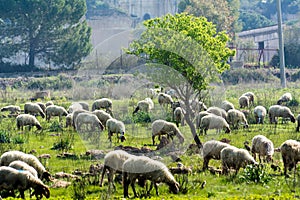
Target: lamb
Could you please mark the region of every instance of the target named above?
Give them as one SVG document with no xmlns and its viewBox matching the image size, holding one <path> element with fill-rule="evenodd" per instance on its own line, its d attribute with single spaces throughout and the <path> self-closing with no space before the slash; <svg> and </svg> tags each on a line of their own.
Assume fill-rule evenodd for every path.
<svg viewBox="0 0 300 200">
<path fill-rule="evenodd" d="M 277 117 L 288 118 L 290 118 L 291 122 L 295 123 L 296 120 L 293 114 L 289 108 L 285 106 L 277 105 L 272 105 L 274 106 L 270 106 L 268 114 L 269 114 L 270 123 L 274 123 L 277 124 Z"/>
<path fill-rule="evenodd" d="M 277 105 L 281 105 L 282 103 L 287 102 L 292 100 L 292 96 L 291 93 L 287 92 L 288 93 L 283 94 L 279 99 L 277 102 Z"/>
<path fill-rule="evenodd" d="M 92 113 L 96 115 L 103 125 L 105 129 L 106 127 L 106 123 L 108 119 L 112 119 L 112 116 L 108 113 L 102 110 L 96 110 L 92 112 Z"/>
<path fill-rule="evenodd" d="M 10 151 L 3 153 L 0 158 L 0 166 L 7 166 L 14 161 L 18 160 L 22 161 L 26 163 L 35 169 L 38 173 L 38 175 L 41 180 L 44 179 L 48 181 L 52 180 L 51 179 L 51 175 L 45 168 L 38 159 L 34 155 L 23 153 L 25 152 L 17 151 Z"/>
<path fill-rule="evenodd" d="M 181 107 L 177 107 L 174 111 L 174 119 L 177 127 L 179 127 L 179 123 L 180 123 L 182 127 L 184 124 L 184 111 Z"/>
<path fill-rule="evenodd" d="M 224 174 L 228 174 L 230 168 L 232 167 L 235 171 L 235 175 L 236 175 L 241 167 L 245 167 L 248 164 L 253 164 L 257 165 L 258 164 L 255 160 L 250 154 L 247 150 L 238 148 L 233 146 L 230 146 L 223 148 L 220 153 L 220 155 L 222 163 L 222 173 Z"/>
<path fill-rule="evenodd" d="M 210 114 L 210 113 L 206 111 L 202 111 L 197 114 L 195 119 L 196 123 L 196 129 L 199 129 L 200 132 L 201 119 L 205 116 Z"/>
<path fill-rule="evenodd" d="M 241 96 L 240 96 L 238 101 L 239 101 L 240 108 L 248 108 L 250 106 L 250 102 L 248 96 L 243 95 Z"/>
<path fill-rule="evenodd" d="M 184 143 L 184 137 L 180 131 L 176 126 L 174 123 L 168 122 L 164 120 L 155 120 L 152 124 L 152 137 L 153 145 L 155 145 L 155 137 L 158 136 L 159 136 L 159 139 L 161 135 L 167 135 L 172 138 L 175 134 L 176 135 L 182 145 L 183 141 Z"/>
<path fill-rule="evenodd" d="M 159 161 L 153 160 L 145 156 L 139 156 L 133 157 L 127 159 L 124 163 L 122 168 L 123 172 L 123 187 L 124 191 L 123 193 L 125 198 L 130 196 L 128 194 L 128 188 L 130 184 L 136 198 L 137 196 L 135 189 L 135 182 L 137 178 L 151 181 L 151 186 L 148 192 L 150 192 L 154 184 L 154 186 L 156 191 L 156 195 L 158 195 L 158 190 L 157 183 L 161 182 L 166 183 L 169 187 L 170 191 L 172 191 L 176 195 L 179 191 L 179 183 L 175 179 L 165 164 L 164 164 Z"/>
<path fill-rule="evenodd" d="M 97 109 L 102 109 L 102 108 L 106 110 L 106 112 L 108 112 L 113 118 L 112 109 L 112 101 L 110 99 L 106 98 L 100 98 L 102 99 L 98 99 L 93 102 L 92 107 L 92 111 L 95 111 Z"/>
<path fill-rule="evenodd" d="M 122 142 L 126 140 L 125 135 L 125 126 L 123 122 L 113 118 L 112 119 L 108 119 L 106 123 L 106 127 L 108 131 L 108 138 L 111 143 L 112 141 L 111 136 L 112 138 L 113 133 L 116 133 L 117 135 L 118 140 L 121 139 L 121 143 Z M 118 134 L 120 134 L 120 137 L 118 137 Z"/>
<path fill-rule="evenodd" d="M 256 106 L 253 111 L 254 112 L 254 116 L 257 124 L 261 123 L 262 124 L 264 123 L 264 119 L 267 113 L 266 108 L 262 106 Z"/>
<path fill-rule="evenodd" d="M 26 171 L 20 171 L 16 169 L 9 167 L 5 166 L 1 166 L 0 169 L 0 190 L 7 189 L 5 190 L 15 191 L 13 190 L 18 189 L 20 193 L 21 198 L 25 200 L 25 193 L 24 195 L 25 190 L 32 188 L 34 189 L 34 193 L 37 199 L 41 199 L 43 195 L 47 198 L 51 197 L 50 196 L 50 191 L 48 187 L 49 186 L 44 185 L 41 180 L 33 176 L 30 172 Z M 14 192 L 13 191 L 13 196 L 14 196 Z"/>
<path fill-rule="evenodd" d="M 91 126 L 91 130 L 94 131 L 96 126 L 101 132 L 104 128 L 104 126 L 103 125 L 96 115 L 91 113 L 83 112 L 84 113 L 79 113 L 76 119 L 75 126 L 77 131 L 81 131 L 81 128 L 83 124 L 90 124 Z"/>
<path fill-rule="evenodd" d="M 124 162 L 129 158 L 135 156 L 131 154 L 130 154 L 125 151 L 121 150 L 113 150 L 115 151 L 111 151 L 105 155 L 104 160 L 104 166 L 101 174 L 100 183 L 100 187 L 102 187 L 104 175 L 108 169 L 108 183 L 113 185 L 114 189 L 115 187 L 113 180 L 114 174 L 117 172 L 122 172 L 122 167 Z"/>
<path fill-rule="evenodd" d="M 12 162 L 7 166 L 10 167 L 11 167 L 18 170 L 24 170 L 30 172 L 34 177 L 38 178 L 38 174 L 36 170 L 37 169 L 35 169 L 31 166 L 29 165 L 25 162 L 18 160 L 16 160 Z"/>
<path fill-rule="evenodd" d="M 266 157 L 264 160 L 267 162 L 272 161 L 272 157 L 274 153 L 274 146 L 272 141 L 266 137 L 262 135 L 256 135 L 252 140 L 252 144 L 251 151 L 253 155 L 253 157 L 256 161 L 256 153 L 260 154 L 259 155 L 259 160 L 261 164 L 261 155 L 262 157 Z"/>
<path fill-rule="evenodd" d="M 223 102 L 222 100 L 221 107 L 221 108 L 225 110 L 227 112 L 229 111 L 227 110 L 234 109 L 234 105 L 230 102 L 226 100 L 224 100 Z"/>
<path fill-rule="evenodd" d="M 19 106 L 11 105 L 6 106 L 2 107 L 0 111 L 2 112 L 9 111 L 11 115 L 12 114 L 18 114 L 22 111 L 21 110 Z"/>
<path fill-rule="evenodd" d="M 232 128 L 238 129 L 239 123 L 242 123 L 244 126 L 244 128 L 248 128 L 248 126 L 249 126 L 246 118 L 243 112 L 240 111 L 235 109 L 232 109 L 228 111 L 227 115 L 227 119 L 228 123 L 232 125 L 234 127 Z"/>
<path fill-rule="evenodd" d="M 39 122 L 36 118 L 35 116 L 28 114 L 21 114 L 16 117 L 16 119 L 17 129 L 20 130 L 20 129 L 23 130 L 23 127 L 28 125 L 29 126 L 29 130 L 30 130 L 32 126 L 36 126 L 37 129 L 40 130 L 42 129 L 42 127 Z"/>
<path fill-rule="evenodd" d="M 243 96 L 247 96 L 249 99 L 249 103 L 250 105 L 254 105 L 254 100 L 255 96 L 253 92 L 247 92 L 241 95 Z"/>
<path fill-rule="evenodd" d="M 296 132 L 299 132 L 300 126 L 300 114 L 298 114 L 296 118 L 297 119 L 297 123 Z"/>
<path fill-rule="evenodd" d="M 140 109 L 140 111 L 148 113 L 149 112 L 154 108 L 154 104 L 152 100 L 149 98 L 144 99 L 146 100 L 142 100 L 138 102 L 137 106 L 133 112 L 133 114 L 137 113 Z"/>
<path fill-rule="evenodd" d="M 220 160 L 220 153 L 223 148 L 230 146 L 230 144 L 229 144 L 215 140 L 211 140 L 206 142 L 203 144 L 202 152 L 203 158 L 203 170 L 209 169 L 208 168 L 208 164 L 210 159 Z"/>
<path fill-rule="evenodd" d="M 214 107 L 209 107 L 207 110 L 207 112 L 212 113 L 219 116 L 223 117 L 225 119 L 227 118 L 227 114 L 225 110 L 221 108 L 217 107 L 216 107 L 212 106 Z"/>
<path fill-rule="evenodd" d="M 293 140 L 289 139 L 291 140 L 286 140 L 280 147 L 282 158 L 284 165 L 284 175 L 287 176 L 287 170 L 291 171 L 291 170 L 293 167 L 295 171 L 296 169 L 297 162 L 299 162 L 300 160 L 300 142 Z"/>
<path fill-rule="evenodd" d="M 159 102 L 160 106 L 163 106 L 169 104 L 171 105 L 173 102 L 173 100 L 171 96 L 167 94 L 163 93 L 159 93 L 158 96 L 158 104 Z"/>
<path fill-rule="evenodd" d="M 208 128 L 209 129 L 221 129 L 226 128 L 225 133 L 230 133 L 231 131 L 229 126 L 225 119 L 223 117 L 212 114 L 210 114 L 203 117 L 202 118 L 200 124 L 200 134 L 202 134 L 204 129 L 204 133 L 206 136 Z"/>
<path fill-rule="evenodd" d="M 40 114 L 42 118 L 45 118 L 45 114 L 40 106 L 36 103 L 27 102 L 29 103 L 25 103 L 24 108 L 24 113 L 27 114 L 35 115 Z"/>
<path fill-rule="evenodd" d="M 47 107 L 46 110 L 46 120 L 49 121 L 51 120 L 49 119 L 53 116 L 59 116 L 59 121 L 61 121 L 61 117 L 63 116 L 67 116 L 68 114 L 67 110 L 64 107 L 55 105 L 51 105 Z"/>
</svg>

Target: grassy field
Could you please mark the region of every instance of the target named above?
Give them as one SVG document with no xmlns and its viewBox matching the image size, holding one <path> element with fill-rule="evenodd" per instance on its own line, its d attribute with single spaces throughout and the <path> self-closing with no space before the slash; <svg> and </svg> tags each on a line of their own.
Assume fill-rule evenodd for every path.
<svg viewBox="0 0 300 200">
<path fill-rule="evenodd" d="M 256 182 L 251 179 L 256 173 L 249 168 L 240 170 L 237 176 L 232 175 L 228 176 L 213 174 L 208 171 L 202 172 L 202 157 L 198 154 L 191 154 L 187 152 L 180 157 L 184 165 L 192 168 L 193 172 L 188 177 L 181 175 L 174 175 L 182 187 L 178 195 L 170 194 L 166 185 L 162 184 L 158 187 L 160 194 L 157 198 L 153 189 L 150 196 L 144 198 L 153 199 L 266 199 L 300 199 L 299 166 L 296 174 L 290 173 L 290 178 L 286 178 L 282 175 L 283 167 L 280 153 L 274 153 L 274 164 L 281 166 L 281 171 L 274 171 L 267 163 L 259 173 L 259 178 Z M 0 118 L 0 131 L 1 141 L 7 141 L 0 144 L 0 153 L 13 149 L 28 152 L 34 149 L 37 156 L 46 153 L 50 154 L 52 158 L 41 161 L 53 175 L 61 171 L 71 173 L 76 170 L 88 172 L 90 164 L 103 163 L 103 160 L 93 160 L 84 153 L 90 149 L 99 149 L 108 151 L 119 145 L 114 139 L 112 147 L 108 143 L 106 130 L 101 133 L 99 142 L 95 142 L 95 138 L 86 139 L 71 128 L 64 128 L 65 119 L 59 123 L 57 118 L 53 118 L 48 122 L 38 116 L 38 119 L 43 127 L 43 131 L 31 130 L 17 131 L 14 118 Z M 242 148 L 245 140 L 250 141 L 256 135 L 261 134 L 266 136 L 272 140 L 275 147 L 279 147 L 285 140 L 290 139 L 300 140 L 299 133 L 295 132 L 296 124 L 290 123 L 280 123 L 276 126 L 269 124 L 268 118 L 265 125 L 258 125 L 252 124 L 254 120 L 250 113 L 249 120 L 249 129 L 234 130 L 229 134 L 216 134 L 215 130 L 210 130 L 206 136 L 200 136 L 202 143 L 211 139 L 218 139 L 227 138 L 231 140 L 231 144 Z M 52 183 L 47 183 L 51 189 L 51 199 L 122 199 L 123 190 L 121 184 L 116 184 L 116 191 L 111 191 L 106 184 L 100 188 L 98 184 L 98 177 L 94 178 L 83 178 L 79 181 L 75 181 L 67 188 L 52 188 Z M 255 105 L 263 105 L 267 108 L 276 103 L 277 99 L 286 91 L 291 92 L 296 101 L 299 102 L 300 90 L 296 84 L 289 84 L 289 88 L 283 89 L 270 84 L 249 84 L 223 87 L 225 98 L 233 103 L 238 109 L 238 99 L 241 94 L 248 91 L 254 92 L 256 96 Z M 151 144 L 151 124 L 130 123 L 134 120 L 131 114 L 134 106 L 139 99 L 123 99 L 113 100 L 113 109 L 115 117 L 126 122 L 126 130 L 127 140 L 122 144 L 138 147 L 146 146 L 155 149 Z M 23 108 L 27 94 L 23 94 L 24 99 L 0 99 L 0 107 L 10 104 L 19 105 Z M 183 145 L 185 151 L 191 142 L 193 142 L 191 133 L 187 125 L 179 128 L 186 137 L 186 141 Z M 151 116 L 152 120 L 160 118 L 170 118 L 170 115 L 162 111 L 155 100 L 156 107 Z M 163 158 L 163 162 L 170 167 L 177 165 L 161 151 L 158 155 Z M 55 104 L 67 107 L 72 103 L 64 98 L 58 98 L 53 100 Z M 61 158 L 56 156 L 66 151 L 76 156 L 72 158 Z M 221 161 L 211 160 L 209 165 L 221 169 Z M 299 106 L 292 106 L 291 108 L 296 117 L 299 111 Z M 138 187 L 138 193 L 143 197 L 145 190 Z M 55 150 L 52 148 L 64 144 L 64 149 Z M 206 181 L 205 187 L 201 189 L 201 184 Z M 128 193 L 133 196 L 131 188 Z M 30 197 L 27 191 L 25 197 Z M 90 106 L 93 100 L 89 100 Z"/>
</svg>

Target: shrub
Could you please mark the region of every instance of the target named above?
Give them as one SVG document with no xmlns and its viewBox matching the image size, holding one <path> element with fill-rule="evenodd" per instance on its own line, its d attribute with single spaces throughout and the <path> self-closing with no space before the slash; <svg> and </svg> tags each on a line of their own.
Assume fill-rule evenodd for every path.
<svg viewBox="0 0 300 200">
<path fill-rule="evenodd" d="M 271 181 L 272 178 L 270 174 L 267 172 L 266 167 L 265 165 L 247 165 L 244 169 L 242 175 L 238 178 L 243 182 L 245 182 L 250 183 L 250 182 L 266 184 Z"/>
<path fill-rule="evenodd" d="M 11 143 L 10 135 L 7 131 L 3 130 L 0 130 L 0 143 Z"/>
<path fill-rule="evenodd" d="M 151 122 L 151 118 L 149 113 L 144 112 L 140 111 L 142 112 L 138 112 L 134 115 L 133 119 L 134 123 L 147 123 Z"/>
</svg>

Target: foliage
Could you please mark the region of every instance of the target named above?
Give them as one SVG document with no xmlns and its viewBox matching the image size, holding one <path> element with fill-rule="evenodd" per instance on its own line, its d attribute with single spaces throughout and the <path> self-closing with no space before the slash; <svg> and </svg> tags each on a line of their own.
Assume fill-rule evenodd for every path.
<svg viewBox="0 0 300 200">
<path fill-rule="evenodd" d="M 251 11 L 241 11 L 239 18 L 239 20 L 242 25 L 242 31 L 245 31 L 253 29 L 261 28 L 273 25 L 276 23 L 274 22 L 262 15 L 256 12 L 254 12 L 250 10 Z"/>
<path fill-rule="evenodd" d="M 92 47 L 90 41 L 91 31 L 83 17 L 86 11 L 86 5 L 84 0 L 76 0 L 72 1 L 66 0 L 42 1 L 36 0 L 30 1 L 28 0 L 20 2 L 16 0 L 0 0 L 0 17 L 5 20 L 1 25 L 1 36 L 0 40 L 4 49 L 9 49 L 11 53 L 1 55 L 0 58 L 5 58 L 13 60 L 14 56 L 18 54 L 22 54 L 26 56 L 25 65 L 28 61 L 28 66 L 35 66 L 35 62 L 36 58 L 41 61 L 47 64 L 53 64 L 57 66 L 69 68 L 75 64 L 79 63 L 81 59 L 89 54 Z"/>
<path fill-rule="evenodd" d="M 28 83 L 24 83 L 20 86 L 27 88 L 25 89 L 34 90 L 38 89 L 40 90 L 44 90 L 51 89 L 55 90 L 62 89 L 68 89 L 72 88 L 72 81 L 69 77 L 62 75 L 57 76 L 59 77 L 51 78 L 45 78 L 31 79 Z M 15 88 L 13 89 L 18 89 L 15 87 L 18 87 L 18 84 L 14 84 Z"/>
<path fill-rule="evenodd" d="M 242 174 L 240 175 L 239 179 L 243 182 L 251 183 L 251 182 L 264 184 L 268 184 L 271 180 L 272 178 L 270 174 L 268 173 L 265 165 L 247 165 L 244 169 Z"/>
<path fill-rule="evenodd" d="M 32 67 L 28 65 L 20 65 L 8 63 L 4 63 L 0 61 L 0 72 L 3 73 L 8 73 L 25 72 L 29 72 L 40 71 L 42 70 L 36 67 Z M 4 49 L 1 49 L 0 52 L 0 56 L 3 55 L 1 51 L 2 50 Z M 14 53 L 9 54 L 11 55 Z M 1 57 L 0 59 L 1 61 Z"/>
<path fill-rule="evenodd" d="M 58 132 L 63 130 L 63 128 L 59 122 L 57 121 L 53 121 L 50 126 L 49 129 L 50 132 Z"/>
<path fill-rule="evenodd" d="M 72 182 L 72 192 L 73 190 L 72 199 L 74 200 L 78 200 L 85 199 L 87 194 L 86 193 L 87 180 L 83 179 L 81 180 L 79 179 Z"/>
<path fill-rule="evenodd" d="M 151 115 L 150 117 L 149 113 L 140 111 L 136 113 L 133 117 L 133 122 L 136 123 L 147 123 L 151 122 Z"/>
<path fill-rule="evenodd" d="M 0 133 L 0 143 L 10 143 L 11 141 L 9 132 L 5 131 L 6 130 L 1 130 Z"/>
<path fill-rule="evenodd" d="M 68 150 L 72 149 L 74 141 L 74 135 L 72 134 L 67 134 L 69 135 L 63 136 L 60 137 L 58 142 L 55 142 L 51 148 L 51 150 L 59 150 L 63 152 L 66 151 L 70 151 Z"/>
</svg>

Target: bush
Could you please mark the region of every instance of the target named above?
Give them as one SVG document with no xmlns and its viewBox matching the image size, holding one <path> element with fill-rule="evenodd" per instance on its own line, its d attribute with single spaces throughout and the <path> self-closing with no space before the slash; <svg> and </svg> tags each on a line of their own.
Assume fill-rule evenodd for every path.
<svg viewBox="0 0 300 200">
<path fill-rule="evenodd" d="M 247 165 L 244 169 L 242 175 L 238 178 L 243 182 L 245 182 L 250 183 L 250 182 L 266 184 L 271 181 L 272 178 L 270 174 L 268 172 L 267 174 L 266 166 L 264 165 Z"/>
<path fill-rule="evenodd" d="M 11 143 L 10 134 L 4 130 L 0 130 L 0 143 Z"/>
<path fill-rule="evenodd" d="M 149 113 L 144 112 L 140 111 L 141 112 L 137 112 L 134 116 L 133 119 L 134 123 L 147 123 L 151 122 L 151 118 L 149 114 Z"/>
</svg>

